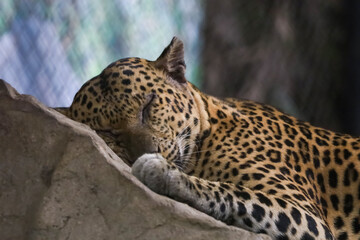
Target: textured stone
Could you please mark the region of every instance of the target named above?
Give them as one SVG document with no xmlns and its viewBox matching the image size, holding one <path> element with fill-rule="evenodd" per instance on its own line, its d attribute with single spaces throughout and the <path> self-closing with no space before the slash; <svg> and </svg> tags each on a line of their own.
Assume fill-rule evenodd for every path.
<svg viewBox="0 0 360 240">
<path fill-rule="evenodd" d="M 91 129 L 84 125 L 73 121 L 40 103 L 33 97 L 19 94 L 9 85 L 0 79 L 0 240 L 29 239 L 35 240 L 46 239 L 87 239 L 207 239 L 268 239 L 267 236 L 254 234 L 235 227 L 228 226 L 188 206 L 152 192 L 132 175 L 128 166 L 121 161 Z"/>
</svg>

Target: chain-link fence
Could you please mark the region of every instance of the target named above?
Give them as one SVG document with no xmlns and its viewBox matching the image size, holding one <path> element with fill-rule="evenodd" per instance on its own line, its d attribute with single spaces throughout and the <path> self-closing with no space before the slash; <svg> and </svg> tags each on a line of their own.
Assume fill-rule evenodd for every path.
<svg viewBox="0 0 360 240">
<path fill-rule="evenodd" d="M 154 60 L 175 34 L 185 42 L 185 54 L 188 67 L 187 72 L 187 78 L 192 81 L 196 80 L 199 70 L 199 29 L 203 17 L 201 1 L 181 0 L 158 0 L 148 1 L 134 0 L 130 1 L 120 0 L 109 1 L 85 0 L 64 1 L 60 0 L 0 0 L 0 77 L 10 83 L 20 92 L 30 94 L 49 106 L 68 106 L 76 92 L 85 81 L 98 74 L 111 62 L 123 57 L 134 56 Z"/>
</svg>

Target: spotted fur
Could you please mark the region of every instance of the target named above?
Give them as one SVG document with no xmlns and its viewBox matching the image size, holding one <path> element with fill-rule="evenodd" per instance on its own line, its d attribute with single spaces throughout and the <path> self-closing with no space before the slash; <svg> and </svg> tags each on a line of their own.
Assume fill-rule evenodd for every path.
<svg viewBox="0 0 360 240">
<path fill-rule="evenodd" d="M 244 100 L 226 99 L 222 100 L 202 93 L 184 78 L 185 68 L 182 42 L 175 37 L 170 44 L 156 61 L 150 61 L 138 58 L 125 58 L 112 63 L 99 75 L 85 83 L 76 95 L 70 108 L 61 110 L 64 114 L 77 121 L 87 124 L 97 132 L 122 159 L 132 166 L 134 175 L 156 192 L 183 202 L 224 222 L 256 232 L 268 234 L 274 239 L 360 239 L 360 139 L 313 126 L 281 112 L 270 106 Z"/>
</svg>

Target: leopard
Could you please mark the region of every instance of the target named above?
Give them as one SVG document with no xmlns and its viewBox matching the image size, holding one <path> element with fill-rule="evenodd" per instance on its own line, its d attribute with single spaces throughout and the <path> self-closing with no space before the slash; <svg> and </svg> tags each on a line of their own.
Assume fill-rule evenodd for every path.
<svg viewBox="0 0 360 240">
<path fill-rule="evenodd" d="M 156 193 L 186 204 L 229 225 L 245 229 L 255 233 L 264 233 L 277 240 L 294 239 L 308 240 L 317 239 L 360 239 L 360 138 L 323 129 L 289 115 L 271 106 L 253 101 L 230 98 L 221 99 L 204 93 L 185 78 L 184 43 L 175 36 L 155 61 L 134 57 L 124 58 L 112 63 L 99 74 L 85 83 L 76 94 L 70 107 L 56 109 L 71 119 L 87 125 L 96 132 L 123 161 L 131 167 L 132 174 L 145 185 Z"/>
</svg>

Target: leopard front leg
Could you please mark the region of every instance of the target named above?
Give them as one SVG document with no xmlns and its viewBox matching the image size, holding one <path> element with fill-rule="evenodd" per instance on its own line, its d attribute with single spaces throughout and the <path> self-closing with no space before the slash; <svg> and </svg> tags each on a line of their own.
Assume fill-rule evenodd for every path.
<svg viewBox="0 0 360 240">
<path fill-rule="evenodd" d="M 215 182 L 202 179 L 188 175 L 178 170 L 175 166 L 168 164 L 166 160 L 159 154 L 145 154 L 137 159 L 132 168 L 132 172 L 138 179 L 155 192 L 185 203 L 211 216 L 228 224 L 237 226 L 255 232 L 265 233 L 269 235 L 274 239 L 333 239 L 332 235 L 325 223 L 319 218 L 310 214 L 300 207 L 296 206 L 292 203 L 285 200 L 276 199 L 272 196 L 260 191 L 256 191 L 229 183 Z"/>
</svg>

